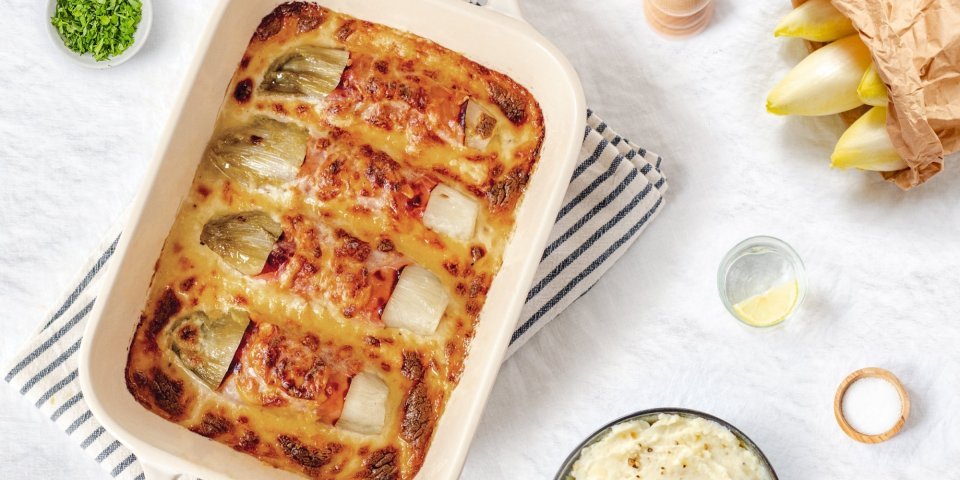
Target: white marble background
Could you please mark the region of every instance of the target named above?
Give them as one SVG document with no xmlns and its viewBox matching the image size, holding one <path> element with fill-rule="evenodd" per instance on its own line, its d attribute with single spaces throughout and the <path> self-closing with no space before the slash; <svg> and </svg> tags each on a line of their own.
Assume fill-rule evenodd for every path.
<svg viewBox="0 0 960 480">
<path fill-rule="evenodd" d="M 960 478 L 954 464 L 960 453 L 960 207 L 960 171 L 949 158 L 946 172 L 914 192 L 904 193 L 875 176 L 829 170 L 827 158 L 843 126 L 833 118 L 776 118 L 763 112 L 765 92 L 805 53 L 799 42 L 772 38 L 771 30 L 790 2 L 717 0 L 716 20 L 704 34 L 680 42 L 655 36 L 645 25 L 640 0 L 521 0 L 526 18 L 565 52 L 580 72 L 590 105 L 621 133 L 663 155 L 671 184 L 667 207 L 636 245 L 601 282 L 504 365 L 464 471 L 464 479 L 549 478 L 573 446 L 602 423 L 633 410 L 677 405 L 711 412 L 737 425 L 762 446 L 783 479 L 836 478 Z M 49 42 L 40 0 L 7 0 L 0 17 L 0 309 L 3 313 L 0 363 L 11 357 L 37 326 L 136 192 L 212 2 L 156 1 L 152 36 L 142 52 L 127 64 L 109 71 L 89 71 L 65 61 Z M 727 316 L 716 294 L 715 270 L 726 249 L 749 235 L 775 234 L 793 244 L 807 263 L 811 289 L 801 315 L 773 331 L 750 331 Z M 104 479 L 108 476 L 11 388 L 0 386 L 0 477 L 12 479 Z M 845 438 L 832 417 L 833 390 L 848 372 L 866 366 L 882 366 L 898 373 L 913 397 L 913 412 L 902 434 L 886 444 L 865 446 Z"/>
</svg>

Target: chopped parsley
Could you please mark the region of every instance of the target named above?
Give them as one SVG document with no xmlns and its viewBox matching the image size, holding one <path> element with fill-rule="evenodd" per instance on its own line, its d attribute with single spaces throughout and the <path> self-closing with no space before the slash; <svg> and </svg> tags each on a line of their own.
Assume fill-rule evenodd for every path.
<svg viewBox="0 0 960 480">
<path fill-rule="evenodd" d="M 65 45 L 72 50 L 81 54 L 90 53 L 98 61 L 103 61 L 120 54 L 134 43 L 134 36 L 141 18 L 141 0 L 58 0 L 55 13 L 51 19 L 51 23 L 57 30 Z"/>
</svg>

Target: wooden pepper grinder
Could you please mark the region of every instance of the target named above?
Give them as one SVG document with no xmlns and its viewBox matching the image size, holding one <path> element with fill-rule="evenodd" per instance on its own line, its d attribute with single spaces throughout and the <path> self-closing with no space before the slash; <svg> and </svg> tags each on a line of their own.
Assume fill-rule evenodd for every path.
<svg viewBox="0 0 960 480">
<path fill-rule="evenodd" d="M 665 35 L 678 37 L 691 36 L 701 32 L 710 23 L 714 10 L 713 0 L 644 0 L 644 9 L 646 18 L 649 24 L 658 32 Z"/>
</svg>

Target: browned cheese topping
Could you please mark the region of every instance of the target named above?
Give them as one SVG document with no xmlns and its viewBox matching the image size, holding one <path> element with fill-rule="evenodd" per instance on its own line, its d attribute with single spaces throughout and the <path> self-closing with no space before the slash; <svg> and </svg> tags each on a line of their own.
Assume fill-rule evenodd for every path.
<svg viewBox="0 0 960 480">
<path fill-rule="evenodd" d="M 538 160 L 544 133 L 542 111 L 527 90 L 509 78 L 423 38 L 328 10 L 312 3 L 284 3 L 262 19 L 237 65 L 205 154 L 199 163 L 192 187 L 165 242 L 129 354 L 125 380 L 133 397 L 149 410 L 194 432 L 276 467 L 310 477 L 384 480 L 413 478 L 422 465 L 446 402 L 459 380 L 480 313 L 514 227 L 515 211 Z"/>
</svg>

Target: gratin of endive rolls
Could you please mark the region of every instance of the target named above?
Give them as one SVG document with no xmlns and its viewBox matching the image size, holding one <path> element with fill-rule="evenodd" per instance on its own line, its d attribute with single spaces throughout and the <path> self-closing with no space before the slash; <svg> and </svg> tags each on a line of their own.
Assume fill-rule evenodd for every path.
<svg viewBox="0 0 960 480">
<path fill-rule="evenodd" d="M 511 79 L 423 38 L 340 14 L 311 3 L 280 4 L 257 27 L 229 85 L 212 137 L 158 260 L 155 275 L 130 350 L 126 373 L 127 387 L 139 403 L 160 416 L 274 466 L 314 478 L 411 479 L 420 468 L 447 399 L 458 382 L 480 312 L 514 226 L 516 208 L 539 157 L 544 131 L 541 109 L 529 93 Z"/>
</svg>

